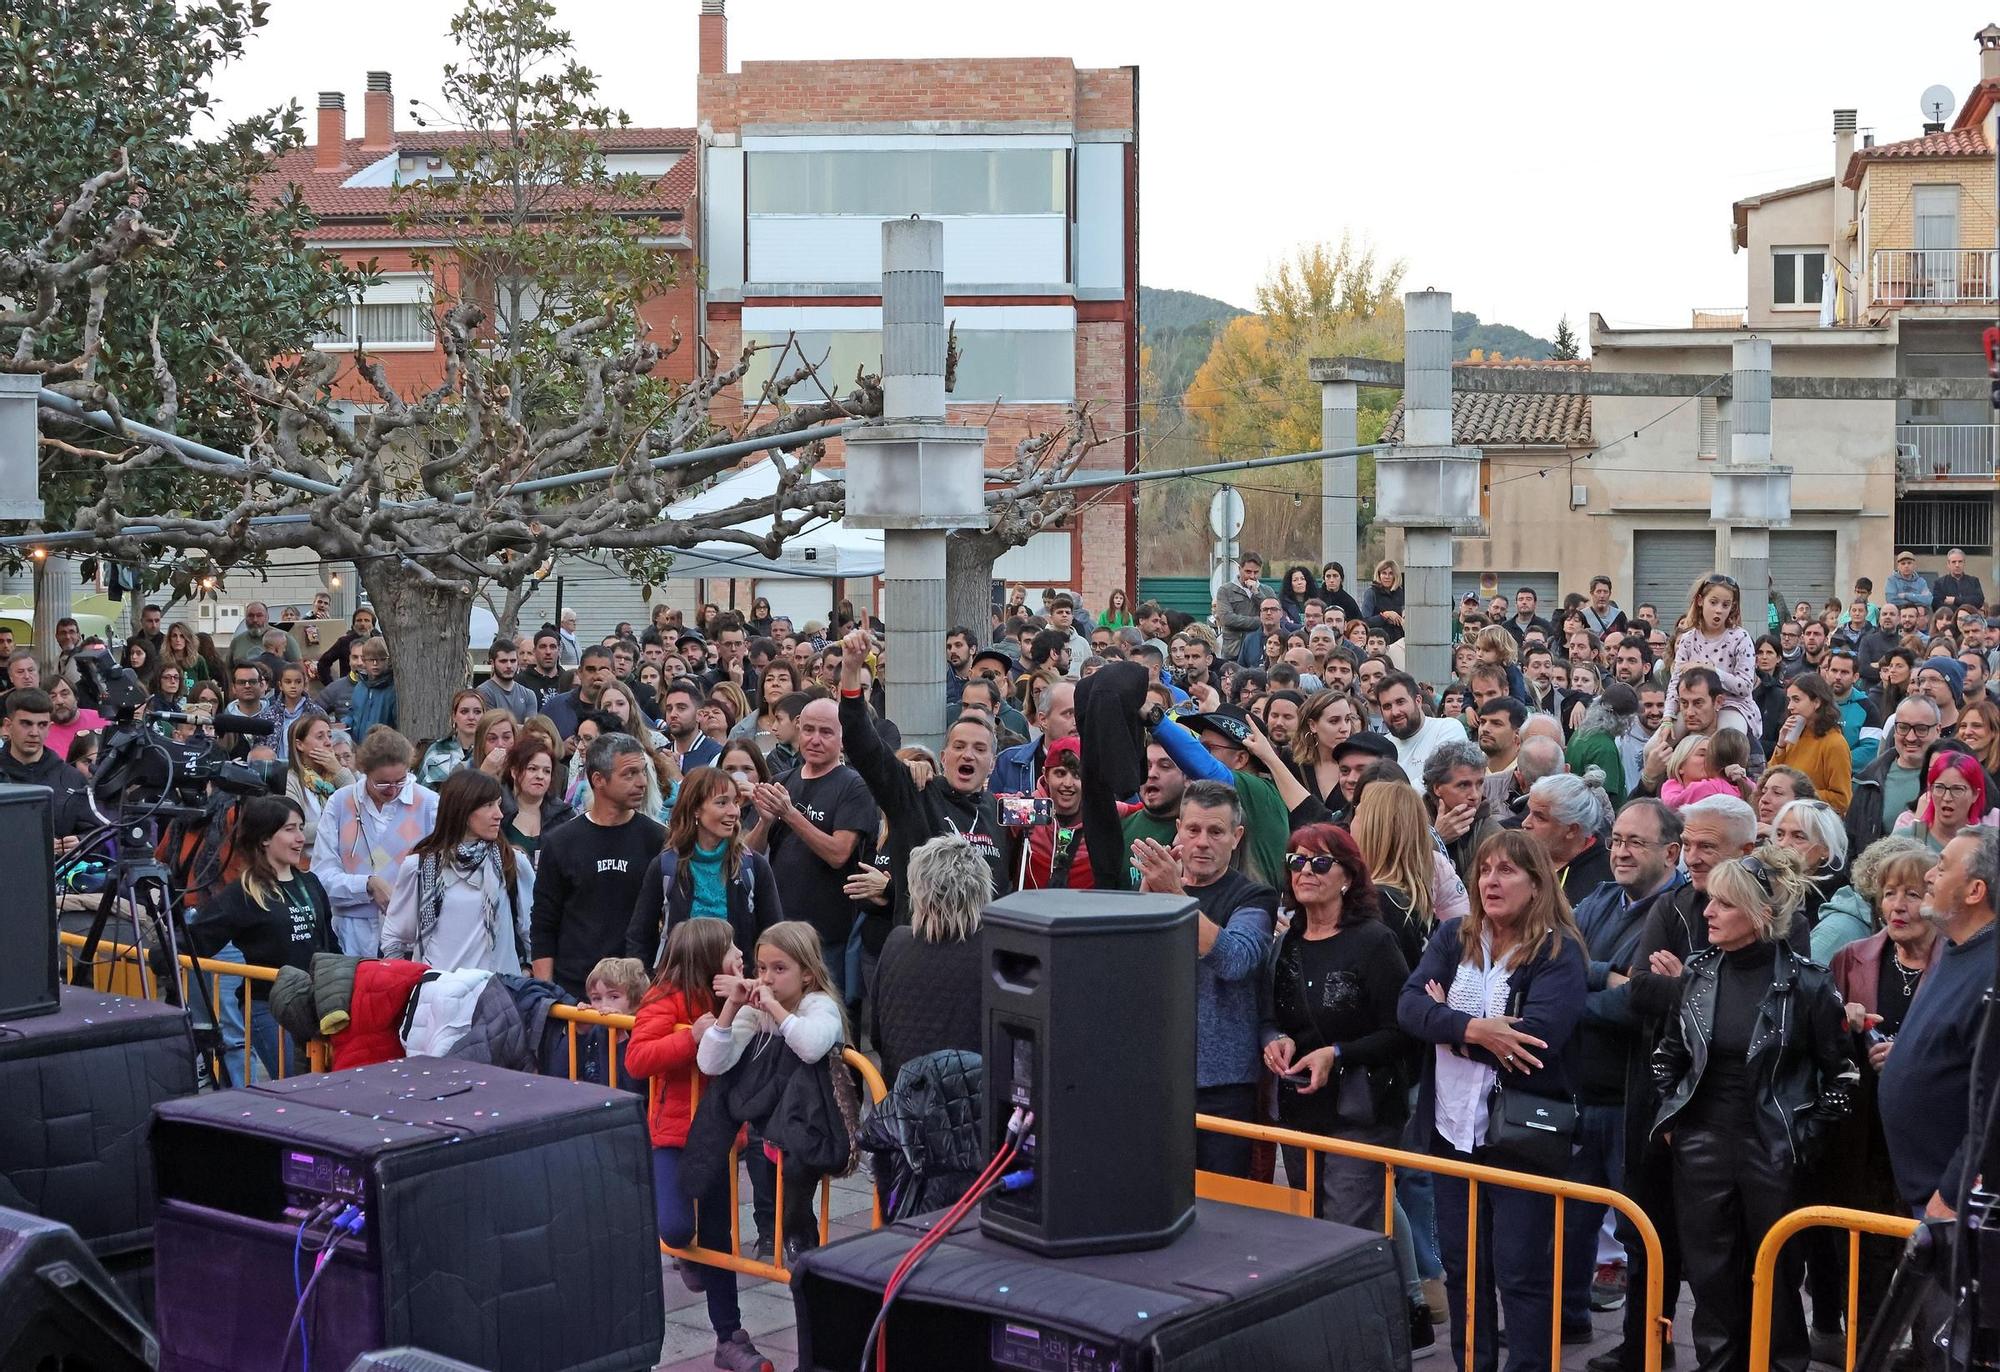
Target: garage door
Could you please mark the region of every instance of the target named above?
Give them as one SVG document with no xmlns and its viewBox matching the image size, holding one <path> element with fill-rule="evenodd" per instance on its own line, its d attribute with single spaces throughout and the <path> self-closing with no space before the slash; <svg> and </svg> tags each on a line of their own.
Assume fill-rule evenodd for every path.
<svg viewBox="0 0 2000 1372">
<path fill-rule="evenodd" d="M 1836 534 L 1831 531 L 1774 531 L 1771 535 L 1770 568 L 1773 588 L 1787 607 L 1801 600 L 1809 601 L 1816 611 L 1836 594 L 1835 571 Z"/>
<path fill-rule="evenodd" d="M 1454 605 L 1468 592 L 1480 595 L 1483 601 L 1495 594 L 1505 596 L 1511 607 L 1516 591 L 1523 587 L 1535 590 L 1538 597 L 1538 614 L 1550 619 L 1560 607 L 1561 599 L 1558 590 L 1558 576 L 1555 572 L 1487 571 L 1472 569 L 1454 570 L 1452 581 L 1452 596 Z"/>
<path fill-rule="evenodd" d="M 1713 529 L 1634 530 L 1633 532 L 1634 584 L 1629 609 L 1648 602 L 1657 607 L 1662 625 L 1671 625 L 1685 612 L 1695 581 L 1716 569 L 1717 539 Z"/>
</svg>

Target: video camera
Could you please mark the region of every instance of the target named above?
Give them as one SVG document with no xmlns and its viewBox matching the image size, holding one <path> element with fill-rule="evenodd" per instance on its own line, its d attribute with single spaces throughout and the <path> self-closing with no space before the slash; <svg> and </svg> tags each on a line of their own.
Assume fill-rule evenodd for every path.
<svg viewBox="0 0 2000 1372">
<path fill-rule="evenodd" d="M 232 760 L 210 739 L 199 734 L 187 741 L 176 741 L 152 727 L 152 723 L 187 723 L 210 726 L 218 733 L 266 737 L 276 731 L 268 720 L 222 713 L 209 717 L 170 711 L 154 711 L 143 721 L 138 716 L 148 696 L 132 669 L 117 664 L 107 649 L 96 648 L 77 651 L 71 659 L 97 692 L 100 712 L 115 720 L 101 741 L 98 761 L 92 775 L 92 793 L 108 814 L 124 805 L 167 816 L 206 810 L 211 793 L 238 796 L 283 793 L 285 765 L 275 759 L 252 762 Z"/>
</svg>

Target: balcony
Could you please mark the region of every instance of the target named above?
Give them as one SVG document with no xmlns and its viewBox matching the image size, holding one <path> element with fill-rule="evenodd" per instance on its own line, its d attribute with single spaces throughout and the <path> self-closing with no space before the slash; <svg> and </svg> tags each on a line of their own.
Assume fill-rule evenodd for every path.
<svg viewBox="0 0 2000 1372">
<path fill-rule="evenodd" d="M 1872 252 L 1871 275 L 1872 301 L 1877 305 L 1893 307 L 1974 304 L 1995 301 L 1994 254 L 1988 250 L 1951 249 L 1935 250 L 1903 249 L 1879 249 Z"/>
<path fill-rule="evenodd" d="M 1898 446 L 1898 477 L 1907 482 L 1967 480 L 1991 481 L 1996 471 L 1996 449 L 2000 447 L 2000 427 L 1992 424 L 1897 424 L 1894 438 Z"/>
</svg>

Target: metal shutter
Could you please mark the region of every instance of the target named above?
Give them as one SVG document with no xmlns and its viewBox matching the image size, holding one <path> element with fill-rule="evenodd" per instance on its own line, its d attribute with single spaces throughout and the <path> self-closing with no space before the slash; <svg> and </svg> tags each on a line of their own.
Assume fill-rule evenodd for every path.
<svg viewBox="0 0 2000 1372">
<path fill-rule="evenodd" d="M 1633 531 L 1634 585 L 1627 607 L 1634 610 L 1640 604 L 1651 603 L 1658 609 L 1661 626 L 1671 626 L 1685 613 L 1695 581 L 1717 569 L 1717 539 L 1714 529 L 1635 530 Z"/>
<path fill-rule="evenodd" d="M 1831 531 L 1773 531 L 1770 537 L 1770 569 L 1773 588 L 1788 609 L 1800 600 L 1807 600 L 1817 612 L 1826 601 L 1836 595 L 1835 568 L 1836 534 Z"/>
</svg>

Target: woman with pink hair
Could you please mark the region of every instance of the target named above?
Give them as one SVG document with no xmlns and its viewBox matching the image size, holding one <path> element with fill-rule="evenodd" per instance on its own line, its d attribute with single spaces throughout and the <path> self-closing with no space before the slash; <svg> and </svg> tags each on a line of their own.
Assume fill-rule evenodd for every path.
<svg viewBox="0 0 2000 1372">
<path fill-rule="evenodd" d="M 1903 814 L 1896 823 L 1895 833 L 1921 840 L 1927 847 L 1939 852 L 1966 827 L 2000 825 L 2000 810 L 1994 810 L 1987 788 L 1987 775 L 1977 759 L 1968 753 L 1941 749 L 1934 754 L 1927 765 L 1925 789 L 1914 810 Z"/>
</svg>

